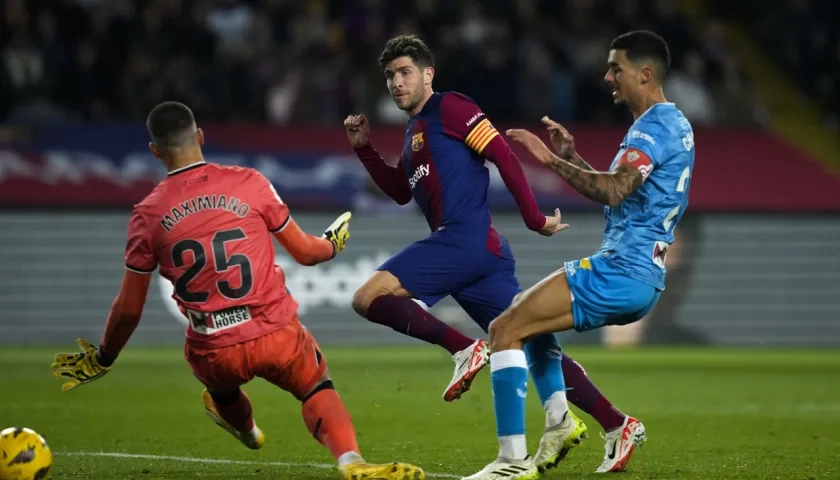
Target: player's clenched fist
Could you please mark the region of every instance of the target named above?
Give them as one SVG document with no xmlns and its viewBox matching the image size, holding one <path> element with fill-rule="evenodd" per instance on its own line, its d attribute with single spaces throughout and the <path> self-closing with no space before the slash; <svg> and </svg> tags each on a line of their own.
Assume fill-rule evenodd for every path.
<svg viewBox="0 0 840 480">
<path fill-rule="evenodd" d="M 368 143 L 369 129 L 369 121 L 363 113 L 358 115 L 350 115 L 345 119 L 344 124 L 348 138 L 352 146 L 356 148 L 360 148 L 364 146 Z"/>
<path fill-rule="evenodd" d="M 544 115 L 541 120 L 549 132 L 551 142 L 558 156 L 564 159 L 571 159 L 575 154 L 575 147 L 574 138 L 563 126 Z"/>
<path fill-rule="evenodd" d="M 352 213 L 348 211 L 339 216 L 327 229 L 324 234 L 323 237 L 332 243 L 334 248 L 334 255 L 343 250 L 350 237 L 349 228 L 349 223 L 352 216 Z"/>
</svg>

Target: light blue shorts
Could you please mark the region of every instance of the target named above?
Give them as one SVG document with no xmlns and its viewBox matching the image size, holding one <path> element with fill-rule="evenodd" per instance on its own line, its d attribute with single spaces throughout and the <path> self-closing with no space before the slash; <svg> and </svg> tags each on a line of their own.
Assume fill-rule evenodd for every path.
<svg viewBox="0 0 840 480">
<path fill-rule="evenodd" d="M 639 320 L 651 311 L 660 297 L 661 291 L 652 286 L 630 278 L 615 268 L 603 256 L 598 255 L 565 263 L 566 276 L 572 295 L 572 310 L 575 330 L 581 332 L 609 325 L 625 325 Z"/>
</svg>

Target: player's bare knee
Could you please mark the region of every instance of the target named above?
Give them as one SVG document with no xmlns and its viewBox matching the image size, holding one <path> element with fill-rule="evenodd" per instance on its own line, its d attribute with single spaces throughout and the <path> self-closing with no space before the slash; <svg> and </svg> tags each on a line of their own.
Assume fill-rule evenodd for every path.
<svg viewBox="0 0 840 480">
<path fill-rule="evenodd" d="M 503 328 L 500 323 L 499 318 L 492 320 L 488 327 L 488 340 L 492 346 L 495 340 L 499 335 L 499 331 Z"/>
<path fill-rule="evenodd" d="M 366 287 L 365 284 L 354 293 L 351 303 L 353 310 L 358 314 L 364 317 L 367 313 L 367 310 L 375 297 Z"/>
<path fill-rule="evenodd" d="M 377 285 L 371 285 L 365 284 L 354 293 L 351 303 L 353 310 L 361 316 L 366 318 L 369 307 L 374 301 L 378 297 L 389 294 L 389 292 Z"/>
<path fill-rule="evenodd" d="M 491 340 L 505 334 L 511 322 L 513 313 L 513 307 L 511 306 L 489 324 L 488 329 L 488 335 L 490 340 Z"/>
<path fill-rule="evenodd" d="M 398 278 L 389 272 L 383 271 L 377 271 L 355 292 L 351 304 L 353 309 L 361 316 L 366 317 L 368 309 L 376 298 L 383 295 L 392 295 L 407 296 L 408 292 L 403 288 Z"/>
<path fill-rule="evenodd" d="M 490 348 L 493 353 L 504 350 L 521 347 L 521 338 L 518 334 L 512 310 L 509 310 L 491 322 L 488 329 Z"/>
</svg>

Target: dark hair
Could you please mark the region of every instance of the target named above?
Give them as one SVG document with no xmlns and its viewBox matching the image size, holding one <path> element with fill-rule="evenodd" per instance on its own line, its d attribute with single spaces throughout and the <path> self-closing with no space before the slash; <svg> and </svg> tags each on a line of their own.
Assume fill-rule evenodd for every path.
<svg viewBox="0 0 840 480">
<path fill-rule="evenodd" d="M 434 67 L 434 57 L 428 46 L 416 35 L 400 35 L 387 41 L 383 50 L 379 58 L 379 64 L 383 70 L 394 60 L 403 56 L 407 56 L 411 58 L 413 62 L 421 68 L 430 67 Z"/>
<path fill-rule="evenodd" d="M 628 32 L 617 37 L 611 42 L 610 48 L 616 50 L 624 50 L 629 61 L 635 62 L 642 60 L 651 60 L 659 64 L 661 71 L 657 72 L 657 76 L 660 80 L 664 78 L 670 68 L 671 62 L 671 56 L 667 42 L 660 36 L 653 32 L 641 30 Z"/>
<path fill-rule="evenodd" d="M 146 126 L 152 142 L 161 149 L 178 148 L 188 145 L 194 140 L 195 126 L 195 120 L 192 111 L 184 103 L 168 101 L 159 104 L 151 110 L 147 118 Z"/>
</svg>

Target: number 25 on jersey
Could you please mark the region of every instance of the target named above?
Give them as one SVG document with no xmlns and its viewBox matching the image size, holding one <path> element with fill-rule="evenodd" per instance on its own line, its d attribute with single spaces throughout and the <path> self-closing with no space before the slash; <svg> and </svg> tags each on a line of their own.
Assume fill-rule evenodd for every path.
<svg viewBox="0 0 840 480">
<path fill-rule="evenodd" d="M 217 281 L 215 286 L 218 292 L 227 299 L 235 300 L 243 298 L 249 294 L 253 286 L 253 279 L 251 263 L 247 255 L 236 253 L 228 256 L 225 246 L 227 242 L 245 239 L 246 235 L 242 229 L 238 228 L 216 232 L 212 237 L 211 246 L 215 270 L 218 274 L 234 267 L 238 267 L 241 278 L 241 285 L 236 288 L 232 287 L 231 282 L 224 280 Z M 194 239 L 185 239 L 176 243 L 172 249 L 172 258 L 174 266 L 181 267 L 186 265 L 185 252 L 190 251 L 193 257 L 193 263 L 174 283 L 174 289 L 177 296 L 186 303 L 205 303 L 210 296 L 211 291 L 192 291 L 188 288 L 190 283 L 198 276 L 207 265 L 207 259 L 205 247 L 202 243 Z"/>
</svg>

